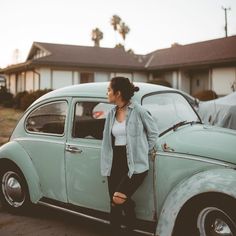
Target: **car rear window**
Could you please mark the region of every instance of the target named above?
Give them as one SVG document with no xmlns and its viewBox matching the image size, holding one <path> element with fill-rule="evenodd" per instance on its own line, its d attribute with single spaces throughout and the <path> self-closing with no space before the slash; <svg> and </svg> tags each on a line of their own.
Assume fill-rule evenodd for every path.
<svg viewBox="0 0 236 236">
<path fill-rule="evenodd" d="M 30 132 L 39 133 L 54 134 L 59 135 L 63 135 L 64 133 L 65 122 L 67 113 L 67 102 L 65 101 L 57 101 L 59 102 L 54 102 L 45 104 L 37 108 L 31 112 L 27 118 L 26 123 L 26 130 Z"/>
</svg>

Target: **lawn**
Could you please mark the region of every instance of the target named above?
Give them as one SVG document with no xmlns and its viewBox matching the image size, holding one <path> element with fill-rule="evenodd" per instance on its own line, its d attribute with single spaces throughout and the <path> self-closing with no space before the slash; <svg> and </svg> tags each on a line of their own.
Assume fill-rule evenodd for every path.
<svg viewBox="0 0 236 236">
<path fill-rule="evenodd" d="M 0 106 L 0 146 L 8 141 L 9 138 L 17 122 L 22 115 L 23 113 L 23 111 L 18 110 L 10 108 L 5 108 Z"/>
</svg>

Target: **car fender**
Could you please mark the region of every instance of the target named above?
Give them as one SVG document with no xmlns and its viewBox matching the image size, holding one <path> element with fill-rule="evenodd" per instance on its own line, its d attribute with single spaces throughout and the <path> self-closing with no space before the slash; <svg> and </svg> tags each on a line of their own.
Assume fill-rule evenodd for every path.
<svg viewBox="0 0 236 236">
<path fill-rule="evenodd" d="M 22 172 L 26 180 L 29 189 L 29 193 L 31 201 L 34 203 L 38 202 L 38 201 L 42 196 L 42 192 L 40 186 L 40 180 L 32 161 L 30 157 L 27 153 L 18 142 L 14 141 L 11 141 L 7 143 L 0 147 L 0 160 L 2 159 L 6 159 L 11 161 L 15 163 L 19 168 Z"/>
<path fill-rule="evenodd" d="M 178 214 L 183 206 L 189 199 L 202 193 L 207 193 L 212 192 L 223 193 L 236 199 L 236 170 L 223 168 L 221 169 L 214 169 L 198 173 L 183 181 L 173 188 L 167 197 L 161 210 L 156 230 L 156 235 L 167 236 L 171 236 L 173 231 L 175 222 Z"/>
</svg>

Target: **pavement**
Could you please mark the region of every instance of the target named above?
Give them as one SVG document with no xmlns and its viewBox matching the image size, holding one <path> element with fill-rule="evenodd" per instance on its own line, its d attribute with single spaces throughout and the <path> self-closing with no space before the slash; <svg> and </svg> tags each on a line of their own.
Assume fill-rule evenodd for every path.
<svg viewBox="0 0 236 236">
<path fill-rule="evenodd" d="M 109 234 L 108 229 L 108 225 L 106 225 L 79 217 L 66 213 L 40 206 L 35 207 L 29 213 L 22 215 L 18 215 L 7 212 L 0 206 L 0 236 L 108 236 Z"/>
</svg>

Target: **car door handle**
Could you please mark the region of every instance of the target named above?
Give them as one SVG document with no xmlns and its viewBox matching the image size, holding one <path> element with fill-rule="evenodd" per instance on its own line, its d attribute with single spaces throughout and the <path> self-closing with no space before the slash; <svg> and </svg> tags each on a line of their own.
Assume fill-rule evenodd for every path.
<svg viewBox="0 0 236 236">
<path fill-rule="evenodd" d="M 66 151 L 73 153 L 82 153 L 82 150 L 74 146 L 68 145 L 66 147 Z"/>
</svg>

